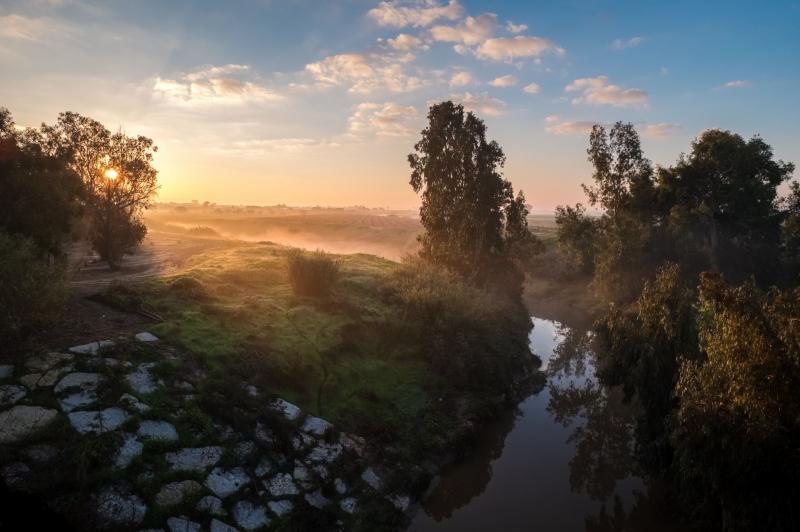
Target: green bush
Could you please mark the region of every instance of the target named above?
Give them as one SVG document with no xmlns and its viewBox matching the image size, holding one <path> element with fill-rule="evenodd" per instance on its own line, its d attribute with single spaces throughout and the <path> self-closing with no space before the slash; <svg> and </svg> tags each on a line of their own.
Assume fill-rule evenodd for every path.
<svg viewBox="0 0 800 532">
<path fill-rule="evenodd" d="M 328 297 L 339 277 L 340 269 L 339 263 L 329 255 L 320 250 L 312 253 L 308 253 L 301 250 L 293 250 L 287 254 L 287 266 L 290 283 L 296 295 L 324 298 Z"/>
<path fill-rule="evenodd" d="M 11 337 L 21 337 L 35 327 L 51 322 L 59 314 L 64 294 L 64 263 L 56 262 L 51 265 L 42 251 L 29 239 L 0 231 L 0 336 Z"/>
</svg>

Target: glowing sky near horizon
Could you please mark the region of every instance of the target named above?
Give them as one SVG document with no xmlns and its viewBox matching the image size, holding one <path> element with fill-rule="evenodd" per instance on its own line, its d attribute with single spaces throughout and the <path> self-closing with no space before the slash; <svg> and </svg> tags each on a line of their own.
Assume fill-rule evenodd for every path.
<svg viewBox="0 0 800 532">
<path fill-rule="evenodd" d="M 409 186 L 407 157 L 425 122 L 427 103 L 450 98 L 460 102 L 486 120 L 489 136 L 502 144 L 507 156 L 506 177 L 525 192 L 535 211 L 551 211 L 555 205 L 584 200 L 579 184 L 591 178 L 585 152 L 589 125 L 621 120 L 634 122 L 641 132 L 646 153 L 655 163 L 671 164 L 702 130 L 714 127 L 733 130 L 747 137 L 759 134 L 774 147 L 777 158 L 800 163 L 800 2 L 612 2 L 608 1 L 562 2 L 439 0 L 342 1 L 309 0 L 92 2 L 81 0 L 0 0 L 0 105 L 10 108 L 17 123 L 26 127 L 54 121 L 60 111 L 71 110 L 94 117 L 111 128 L 152 137 L 160 148 L 157 157 L 162 201 L 210 200 L 218 203 L 414 207 L 419 201 Z"/>
</svg>

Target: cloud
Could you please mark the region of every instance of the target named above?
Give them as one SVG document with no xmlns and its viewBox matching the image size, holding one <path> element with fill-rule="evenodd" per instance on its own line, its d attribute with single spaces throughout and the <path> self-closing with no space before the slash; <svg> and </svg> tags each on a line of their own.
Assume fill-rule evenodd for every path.
<svg viewBox="0 0 800 532">
<path fill-rule="evenodd" d="M 329 56 L 320 61 L 306 65 L 305 70 L 311 74 L 318 86 L 326 87 L 344 85 L 349 85 L 348 91 L 354 93 L 366 93 L 381 89 L 385 89 L 394 92 L 409 92 L 425 85 L 422 79 L 407 72 L 403 63 L 407 63 L 408 55 L 399 57 L 376 54 L 368 55 L 357 53 Z"/>
<path fill-rule="evenodd" d="M 558 116 L 553 115 L 545 118 L 545 121 L 549 124 L 545 128 L 546 132 L 556 135 L 584 135 L 589 133 L 597 122 L 587 121 L 561 121 Z"/>
<path fill-rule="evenodd" d="M 476 50 L 476 56 L 481 59 L 485 59 L 497 61 L 513 62 L 516 58 L 532 57 L 536 57 L 546 52 L 553 52 L 559 55 L 563 55 L 564 50 L 548 39 L 534 36 L 516 36 L 511 38 L 491 38 L 482 43 Z"/>
<path fill-rule="evenodd" d="M 643 37 L 633 37 L 627 40 L 615 39 L 612 43 L 611 48 L 615 50 L 621 50 L 630 48 L 634 48 L 643 42 Z"/>
<path fill-rule="evenodd" d="M 514 25 L 511 21 L 508 21 L 506 25 L 506 30 L 510 33 L 515 34 L 520 33 L 527 30 L 528 26 L 525 24 Z"/>
<path fill-rule="evenodd" d="M 309 147 L 320 146 L 337 147 L 338 143 L 323 139 L 287 137 L 289 138 L 256 139 L 232 142 L 230 146 L 224 149 L 223 151 L 234 153 L 241 155 L 260 155 L 266 153 L 288 153 L 288 154 L 300 152 Z"/>
<path fill-rule="evenodd" d="M 497 116 L 502 114 L 506 104 L 501 100 L 490 96 L 486 93 L 476 94 L 466 92 L 460 95 L 452 95 L 451 100 L 462 103 L 467 110 L 491 116 Z"/>
<path fill-rule="evenodd" d="M 555 123 L 559 121 L 560 119 L 561 118 L 557 115 L 550 115 L 545 117 L 545 122 L 548 123 Z"/>
<path fill-rule="evenodd" d="M 422 49 L 426 50 L 429 48 L 421 38 L 402 33 L 393 39 L 388 39 L 387 42 L 389 46 L 393 49 L 401 51 L 410 51 L 416 49 Z"/>
<path fill-rule="evenodd" d="M 317 82 L 334 85 L 338 85 L 346 81 L 362 79 L 367 78 L 374 75 L 374 71 L 368 62 L 365 55 L 358 53 L 352 53 L 348 54 L 340 54 L 327 57 L 320 61 L 305 65 L 305 70 L 311 74 Z"/>
<path fill-rule="evenodd" d="M 748 80 L 733 80 L 726 83 L 721 86 L 717 87 L 717 89 L 732 88 L 748 88 L 753 84 Z"/>
<path fill-rule="evenodd" d="M 492 86 L 500 88 L 510 87 L 516 85 L 518 81 L 516 77 L 512 75 L 505 75 L 496 78 L 488 83 Z"/>
<path fill-rule="evenodd" d="M 61 38 L 72 31 L 66 25 L 53 19 L 44 17 L 35 18 L 14 14 L 0 16 L 0 39 L 16 40 L 32 42 L 51 42 Z"/>
<path fill-rule="evenodd" d="M 645 125 L 643 132 L 643 137 L 654 139 L 665 138 L 681 130 L 681 125 L 676 123 L 657 123 Z"/>
<path fill-rule="evenodd" d="M 368 11 L 367 16 L 382 26 L 404 27 L 408 26 L 425 27 L 441 19 L 456 20 L 462 16 L 463 9 L 457 0 L 450 0 L 447 5 L 442 5 L 432 0 L 412 2 L 390 1 L 383 1 L 376 7 Z"/>
<path fill-rule="evenodd" d="M 375 135 L 381 137 L 397 137 L 413 135 L 416 131 L 412 125 L 418 115 L 417 110 L 412 106 L 404 106 L 391 102 L 381 104 L 377 103 L 368 102 L 357 105 L 355 112 L 349 117 L 349 130 L 352 135 Z"/>
<path fill-rule="evenodd" d="M 451 87 L 459 87 L 475 83 L 475 79 L 472 74 L 468 71 L 461 71 L 454 74 L 451 78 L 450 83 Z"/>
<path fill-rule="evenodd" d="M 199 105 L 232 105 L 282 100 L 282 96 L 259 84 L 235 78 L 229 75 L 245 72 L 249 70 L 249 66 L 231 64 L 220 66 L 213 66 L 187 73 L 175 79 L 156 78 L 153 87 L 153 91 L 173 103 L 192 106 Z"/>
<path fill-rule="evenodd" d="M 540 90 L 540 88 L 538 84 L 534 82 L 533 82 L 523 87 L 523 91 L 529 94 L 538 94 Z"/>
<path fill-rule="evenodd" d="M 648 105 L 649 97 L 645 91 L 636 88 L 626 89 L 616 85 L 609 84 L 607 76 L 599 76 L 594 78 L 585 78 L 577 79 L 565 87 L 565 92 L 576 92 L 582 94 L 573 98 L 572 103 L 577 104 L 585 103 L 599 105 L 611 105 L 617 107 L 642 107 Z"/>
<path fill-rule="evenodd" d="M 470 46 L 479 44 L 488 38 L 495 30 L 497 26 L 497 15 L 490 13 L 486 13 L 476 17 L 466 17 L 461 23 L 456 26 L 448 26 L 442 25 L 431 27 L 431 36 L 435 41 L 456 43 Z"/>
</svg>

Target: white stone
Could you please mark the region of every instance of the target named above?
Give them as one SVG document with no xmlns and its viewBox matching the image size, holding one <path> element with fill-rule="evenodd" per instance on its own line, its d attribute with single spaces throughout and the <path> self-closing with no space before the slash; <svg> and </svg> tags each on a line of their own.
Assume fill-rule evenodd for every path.
<svg viewBox="0 0 800 532">
<path fill-rule="evenodd" d="M 70 412 L 77 409 L 86 407 L 96 402 L 98 398 L 94 391 L 86 390 L 82 390 L 66 397 L 58 400 L 60 406 L 63 412 Z"/>
<path fill-rule="evenodd" d="M 236 444 L 233 449 L 234 456 L 240 461 L 244 461 L 248 459 L 256 452 L 257 448 L 256 444 L 252 441 L 243 441 Z"/>
<path fill-rule="evenodd" d="M 320 437 L 324 435 L 329 430 L 333 428 L 332 424 L 325 420 L 314 416 L 308 416 L 303 425 L 302 430 L 310 434 Z"/>
<path fill-rule="evenodd" d="M 299 407 L 281 398 L 278 398 L 271 403 L 270 407 L 274 410 L 279 412 L 287 419 L 291 421 L 296 420 L 299 416 L 301 412 Z"/>
<path fill-rule="evenodd" d="M 239 532 L 239 530 L 216 519 L 211 520 L 210 532 Z"/>
<path fill-rule="evenodd" d="M 183 503 L 185 499 L 199 493 L 203 488 L 197 481 L 191 480 L 185 480 L 170 483 L 163 485 L 155 497 L 155 504 L 161 507 L 169 507 L 178 505 Z"/>
<path fill-rule="evenodd" d="M 104 527 L 127 527 L 138 524 L 143 520 L 148 508 L 138 496 L 123 491 L 116 487 L 106 487 L 93 496 L 94 502 L 94 508 L 97 515 Z"/>
<path fill-rule="evenodd" d="M 402 512 L 406 512 L 410 505 L 410 498 L 406 495 L 395 494 L 388 497 L 388 499 L 396 508 Z"/>
<path fill-rule="evenodd" d="M 177 441 L 179 438 L 177 431 L 173 425 L 166 421 L 160 421 L 146 420 L 141 422 L 137 434 L 142 438 L 147 440 L 166 441 Z"/>
<path fill-rule="evenodd" d="M 14 370 L 14 366 L 12 365 L 0 365 L 0 379 L 4 379 L 11 378 L 13 374 Z"/>
<path fill-rule="evenodd" d="M 227 469 L 217 468 L 213 469 L 205 481 L 205 485 L 216 495 L 221 498 L 224 498 L 239 491 L 242 487 L 249 483 L 250 479 L 244 470 L 240 466 L 232 469 Z"/>
<path fill-rule="evenodd" d="M 339 443 L 341 443 L 346 450 L 353 452 L 360 457 L 364 456 L 366 448 L 366 441 L 360 437 L 352 434 L 340 433 L 339 439 Z"/>
<path fill-rule="evenodd" d="M 340 478 L 336 478 L 334 481 L 334 485 L 335 489 L 338 494 L 343 495 L 348 491 L 348 489 L 347 485 L 344 480 Z"/>
<path fill-rule="evenodd" d="M 326 468 L 324 464 L 317 464 L 312 467 L 312 469 L 323 481 L 327 482 L 329 478 L 329 472 L 327 468 Z"/>
<path fill-rule="evenodd" d="M 16 443 L 25 439 L 31 436 L 51 423 L 58 415 L 58 411 L 54 409 L 49 409 L 38 406 L 33 406 L 17 405 L 6 411 L 0 412 L 0 444 Z"/>
<path fill-rule="evenodd" d="M 340 456 L 343 450 L 342 444 L 321 443 L 313 448 L 309 454 L 308 459 L 315 462 L 323 462 L 330 463 Z"/>
<path fill-rule="evenodd" d="M 264 485 L 273 497 L 279 497 L 289 495 L 296 495 L 300 493 L 297 487 L 294 483 L 290 474 L 286 473 L 279 473 L 271 479 L 267 481 L 264 481 Z"/>
<path fill-rule="evenodd" d="M 84 390 L 96 390 L 97 386 L 105 379 L 100 374 L 92 373 L 77 372 L 68 374 L 62 378 L 54 388 L 54 392 L 58 394 L 73 388 L 78 388 Z"/>
<path fill-rule="evenodd" d="M 310 487 L 310 483 L 311 477 L 310 473 L 308 469 L 305 465 L 300 462 L 296 460 L 293 472 L 293 478 L 298 482 L 304 487 L 306 488 Z"/>
<path fill-rule="evenodd" d="M 24 462 L 14 462 L 4 466 L 0 470 L 0 476 L 8 487 L 15 489 L 20 488 L 27 478 L 31 471 L 29 467 Z"/>
<path fill-rule="evenodd" d="M 27 390 L 22 386 L 8 384 L 6 385 L 0 385 L 0 406 L 7 406 L 15 404 L 27 395 Z"/>
<path fill-rule="evenodd" d="M 124 394 L 120 396 L 119 401 L 121 404 L 127 407 L 140 413 L 144 413 L 150 410 L 150 407 L 144 403 L 134 396 L 128 393 L 124 393 Z"/>
<path fill-rule="evenodd" d="M 323 495 L 322 496 L 321 490 L 317 490 L 312 493 L 307 493 L 304 497 L 307 502 L 312 506 L 316 508 L 321 509 L 330 504 L 330 500 Z"/>
<path fill-rule="evenodd" d="M 83 434 L 92 433 L 99 434 L 118 429 L 126 420 L 128 416 L 122 409 L 116 408 L 109 408 L 101 411 L 86 411 L 72 412 L 68 414 L 68 418 L 72 426 L 79 432 Z"/>
<path fill-rule="evenodd" d="M 167 520 L 167 526 L 171 532 L 199 532 L 202 528 L 201 524 L 194 522 L 182 517 L 172 517 Z"/>
<path fill-rule="evenodd" d="M 258 395 L 258 391 L 257 387 L 251 384 L 251 385 L 246 386 L 245 390 L 250 397 L 257 397 Z"/>
<path fill-rule="evenodd" d="M 267 427 L 260 422 L 257 422 L 256 427 L 254 433 L 256 440 L 265 445 L 272 444 L 274 443 L 274 435 L 271 429 Z"/>
<path fill-rule="evenodd" d="M 316 440 L 311 436 L 307 434 L 300 434 L 293 437 L 292 441 L 292 445 L 295 451 L 299 451 L 307 447 L 316 442 Z"/>
<path fill-rule="evenodd" d="M 348 514 L 352 514 L 355 510 L 357 506 L 357 502 L 355 498 L 351 497 L 340 500 L 340 508 Z"/>
<path fill-rule="evenodd" d="M 51 352 L 45 354 L 34 356 L 25 361 L 25 367 L 32 371 L 40 372 L 44 372 L 52 368 L 57 365 L 67 363 L 74 360 L 74 356 L 70 354 Z"/>
<path fill-rule="evenodd" d="M 223 448 L 216 446 L 208 446 L 210 447 L 189 448 L 185 448 L 175 452 L 167 453 L 166 459 L 170 464 L 172 469 L 176 471 L 204 472 L 209 468 L 215 466 L 221 458 L 223 453 Z"/>
<path fill-rule="evenodd" d="M 201 512 L 211 515 L 222 516 L 227 515 L 227 513 L 224 509 L 222 500 L 215 496 L 208 495 L 200 499 L 196 505 L 196 509 Z"/>
<path fill-rule="evenodd" d="M 281 500 L 277 501 L 272 501 L 268 502 L 269 509 L 279 517 L 280 517 L 292 511 L 293 507 L 293 503 L 288 500 Z"/>
<path fill-rule="evenodd" d="M 33 445 L 24 451 L 27 457 L 33 462 L 39 464 L 47 463 L 52 460 L 58 455 L 59 451 L 57 447 L 53 445 L 43 443 Z"/>
<path fill-rule="evenodd" d="M 106 340 L 102 340 L 104 341 L 99 341 L 71 347 L 69 351 L 76 354 L 82 354 L 95 355 L 102 349 L 114 345 L 113 341 Z"/>
<path fill-rule="evenodd" d="M 135 339 L 141 342 L 154 342 L 160 339 L 154 335 L 150 333 L 145 331 L 146 332 L 141 332 L 135 335 Z"/>
<path fill-rule="evenodd" d="M 233 515 L 236 522 L 240 527 L 246 530 L 255 530 L 265 526 L 271 521 L 267 516 L 266 510 L 263 506 L 257 505 L 245 500 L 238 501 L 233 509 Z"/>
<path fill-rule="evenodd" d="M 262 457 L 259 462 L 254 471 L 257 477 L 261 478 L 268 474 L 272 469 L 272 462 L 266 457 Z"/>
<path fill-rule="evenodd" d="M 115 467 L 122 469 L 127 468 L 130 463 L 137 457 L 141 455 L 143 450 L 143 445 L 133 434 L 125 434 L 124 440 L 115 457 Z"/>
<path fill-rule="evenodd" d="M 126 375 L 126 380 L 129 386 L 139 395 L 146 395 L 152 393 L 157 390 L 160 384 L 151 374 L 150 371 L 154 365 L 153 363 L 140 364 L 135 371 Z"/>
<path fill-rule="evenodd" d="M 376 490 L 380 490 L 382 483 L 380 478 L 372 468 L 368 468 L 362 473 L 361 478 L 365 482 L 371 487 Z"/>
</svg>

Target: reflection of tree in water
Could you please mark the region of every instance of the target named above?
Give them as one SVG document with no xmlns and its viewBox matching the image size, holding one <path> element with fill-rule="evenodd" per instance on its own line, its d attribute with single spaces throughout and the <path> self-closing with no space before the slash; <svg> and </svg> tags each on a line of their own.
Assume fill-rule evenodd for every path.
<svg viewBox="0 0 800 532">
<path fill-rule="evenodd" d="M 483 431 L 474 451 L 463 461 L 443 471 L 440 482 L 424 502 L 423 506 L 427 514 L 437 521 L 450 518 L 453 512 L 466 505 L 474 498 L 483 493 L 492 477 L 492 463 L 501 455 L 504 448 L 506 438 L 513 428 L 517 418 L 516 412 L 507 412 Z"/>
</svg>

